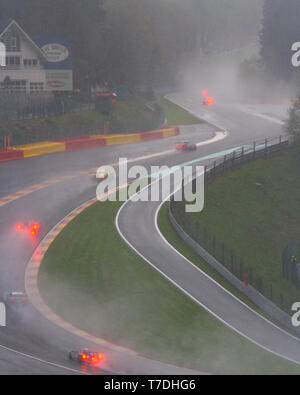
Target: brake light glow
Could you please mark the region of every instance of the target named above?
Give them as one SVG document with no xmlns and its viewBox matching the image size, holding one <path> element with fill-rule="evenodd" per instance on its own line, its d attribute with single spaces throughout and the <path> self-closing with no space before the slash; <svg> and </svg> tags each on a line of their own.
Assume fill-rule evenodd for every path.
<svg viewBox="0 0 300 395">
<path fill-rule="evenodd" d="M 23 231 L 23 228 L 24 230 L 23 224 L 19 223 L 17 225 L 16 223 L 15 229 L 18 231 Z"/>
<path fill-rule="evenodd" d="M 38 232 L 40 228 L 40 225 L 37 223 L 33 223 L 32 225 L 31 223 L 30 229 L 30 233 L 32 236 L 36 236 L 36 235 Z"/>
</svg>

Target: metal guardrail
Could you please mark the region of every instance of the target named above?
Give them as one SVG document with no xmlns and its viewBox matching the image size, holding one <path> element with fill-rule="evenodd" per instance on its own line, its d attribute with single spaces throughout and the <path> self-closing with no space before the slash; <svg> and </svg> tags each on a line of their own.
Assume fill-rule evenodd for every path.
<svg viewBox="0 0 300 395">
<path fill-rule="evenodd" d="M 245 263 L 245 259 L 237 255 L 233 249 L 229 247 L 222 241 L 218 240 L 216 236 L 209 232 L 198 220 L 194 220 L 193 217 L 185 212 L 185 201 L 175 201 L 173 196 L 170 202 L 170 212 L 180 228 L 195 242 L 202 248 L 208 252 L 211 256 L 245 285 L 250 285 L 262 295 L 273 303 L 286 313 L 291 314 L 291 305 L 295 302 L 275 288 L 272 283 L 268 282 L 264 279 Z M 209 183 L 229 170 L 240 166 L 250 161 L 261 158 L 266 158 L 275 153 L 289 148 L 291 142 L 288 138 L 280 136 L 277 140 L 273 139 L 254 143 L 232 152 L 232 154 L 224 156 L 221 161 L 215 161 L 212 166 L 205 169 L 205 182 Z M 195 184 L 195 178 L 192 182 Z"/>
</svg>

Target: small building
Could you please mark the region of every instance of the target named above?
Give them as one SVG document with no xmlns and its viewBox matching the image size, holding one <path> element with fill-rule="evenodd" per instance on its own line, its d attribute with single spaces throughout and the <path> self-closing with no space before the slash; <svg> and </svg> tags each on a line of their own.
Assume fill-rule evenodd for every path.
<svg viewBox="0 0 300 395">
<path fill-rule="evenodd" d="M 47 60 L 44 53 L 28 34 L 27 34 L 14 19 L 0 25 L 0 41 L 5 45 L 5 66 L 0 66 L 0 91 L 8 93 L 28 93 L 41 92 L 45 90 L 46 82 L 46 75 L 43 65 Z"/>
</svg>

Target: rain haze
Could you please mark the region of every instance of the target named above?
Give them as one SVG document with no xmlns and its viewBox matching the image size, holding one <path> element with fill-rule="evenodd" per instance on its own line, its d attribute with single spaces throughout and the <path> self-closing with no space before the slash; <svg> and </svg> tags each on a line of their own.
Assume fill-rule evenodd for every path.
<svg viewBox="0 0 300 395">
<path fill-rule="evenodd" d="M 16 0 L 0 0 L 0 375 L 99 375 L 98 388 L 127 389 L 135 382 L 135 392 L 146 390 L 201 389 L 202 375 L 298 375 L 300 371 L 300 181 L 299 176 L 300 130 L 300 0 Z M 172 170 L 188 167 L 193 177 L 177 180 L 171 176 Z M 126 160 L 126 167 L 119 173 L 119 159 Z M 187 205 L 199 202 L 198 209 L 188 211 Z M 109 182 L 112 171 L 116 174 L 115 184 Z M 186 191 L 195 199 L 188 203 Z M 158 188 L 168 182 L 168 191 Z M 178 199 L 170 192 L 179 189 Z M 127 190 L 135 193 L 123 199 Z"/>
</svg>

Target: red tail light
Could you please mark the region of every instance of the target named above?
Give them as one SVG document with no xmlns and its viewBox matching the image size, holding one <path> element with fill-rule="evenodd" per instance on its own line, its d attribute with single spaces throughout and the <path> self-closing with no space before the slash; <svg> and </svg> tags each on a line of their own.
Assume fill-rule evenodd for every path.
<svg viewBox="0 0 300 395">
<path fill-rule="evenodd" d="M 26 303 L 25 302 L 28 300 L 26 298 L 22 298 L 22 302 Z"/>
<path fill-rule="evenodd" d="M 205 90 L 204 90 L 200 93 L 202 93 L 202 96 L 207 96 L 208 92 Z"/>
<path fill-rule="evenodd" d="M 18 231 L 23 231 L 24 227 L 23 224 L 19 223 L 17 225 L 16 223 L 15 229 Z"/>
<path fill-rule="evenodd" d="M 34 223 L 30 225 L 30 232 L 31 236 L 36 236 L 36 235 L 40 229 L 40 225 L 38 223 Z"/>
<path fill-rule="evenodd" d="M 15 300 L 14 296 L 13 298 L 12 296 L 10 299 L 11 302 L 14 302 Z"/>
</svg>

